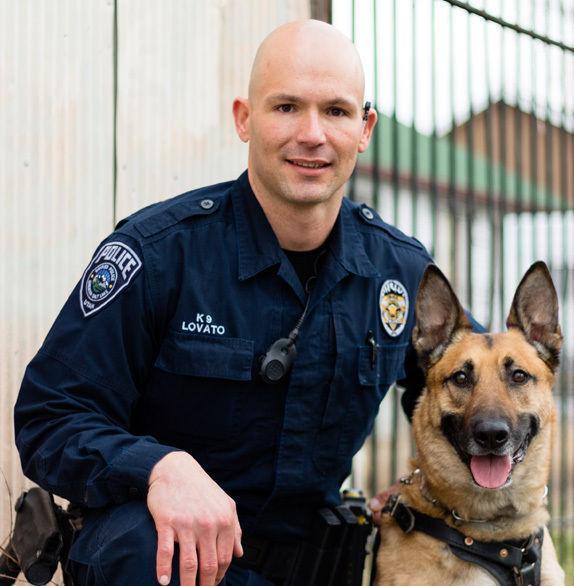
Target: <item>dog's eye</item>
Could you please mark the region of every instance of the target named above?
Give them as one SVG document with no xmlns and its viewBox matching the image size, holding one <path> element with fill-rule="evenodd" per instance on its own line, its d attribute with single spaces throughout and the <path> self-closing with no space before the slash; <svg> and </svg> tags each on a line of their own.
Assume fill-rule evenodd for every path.
<svg viewBox="0 0 574 586">
<path fill-rule="evenodd" d="M 527 382 L 530 377 L 529 376 L 525 371 L 521 370 L 515 370 L 512 374 L 512 381 L 517 384 L 523 384 Z"/>
<path fill-rule="evenodd" d="M 457 386 L 464 387 L 468 386 L 469 381 L 469 377 L 466 373 L 462 371 L 457 371 L 459 372 L 454 373 L 451 378 L 452 380 Z"/>
</svg>

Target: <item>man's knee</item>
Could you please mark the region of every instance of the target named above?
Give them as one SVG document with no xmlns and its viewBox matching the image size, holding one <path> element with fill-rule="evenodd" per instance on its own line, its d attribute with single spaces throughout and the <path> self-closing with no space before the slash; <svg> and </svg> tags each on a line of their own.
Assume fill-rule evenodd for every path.
<svg viewBox="0 0 574 586">
<path fill-rule="evenodd" d="M 106 511 L 88 514 L 84 527 L 75 541 L 70 553 L 70 569 L 78 585 L 85 586 L 149 584 L 157 584 L 155 567 L 157 540 L 157 535 L 154 524 L 144 501 L 133 501 Z"/>
</svg>

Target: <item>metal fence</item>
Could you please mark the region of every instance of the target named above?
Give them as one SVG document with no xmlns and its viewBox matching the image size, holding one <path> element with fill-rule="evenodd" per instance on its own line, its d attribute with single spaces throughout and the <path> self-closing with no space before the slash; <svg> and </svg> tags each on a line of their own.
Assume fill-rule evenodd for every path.
<svg viewBox="0 0 574 586">
<path fill-rule="evenodd" d="M 351 196 L 375 206 L 385 220 L 420 239 L 452 282 L 461 300 L 479 321 L 494 331 L 503 328 L 514 290 L 524 272 L 535 259 L 545 260 L 552 272 L 561 303 L 561 322 L 565 338 L 561 367 L 555 390 L 558 418 L 550 491 L 551 525 L 561 560 L 574 580 L 574 260 L 574 1 L 502 0 L 463 2 L 452 0 L 380 0 L 366 1 L 335 0 L 332 4 L 333 23 L 351 35 L 367 67 L 367 91 L 381 116 L 370 149 L 361 157 L 351 183 Z M 353 483 L 366 486 L 371 494 L 386 486 L 404 470 L 412 450 L 409 427 L 400 409 L 400 389 L 394 386 L 383 403 L 373 435 L 355 462 Z"/>
</svg>

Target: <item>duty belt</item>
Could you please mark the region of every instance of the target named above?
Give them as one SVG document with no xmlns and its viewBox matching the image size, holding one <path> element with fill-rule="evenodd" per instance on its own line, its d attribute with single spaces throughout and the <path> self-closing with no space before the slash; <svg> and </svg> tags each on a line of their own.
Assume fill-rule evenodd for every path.
<svg viewBox="0 0 574 586">
<path fill-rule="evenodd" d="M 372 528 L 371 518 L 362 495 L 346 492 L 343 496 L 343 502 L 340 506 L 320 509 L 315 516 L 309 540 L 289 543 L 273 541 L 252 536 L 245 536 L 242 540 L 244 555 L 233 562 L 241 567 L 255 571 L 274 583 L 283 586 L 361 586 L 364 563 L 366 555 L 366 543 Z"/>
<path fill-rule="evenodd" d="M 389 497 L 382 511 L 390 514 L 405 533 L 420 531 L 448 544 L 453 554 L 461 559 L 478 565 L 487 571 L 503 586 L 540 586 L 542 544 L 543 540 L 543 528 L 523 541 L 514 540 L 501 542 L 500 541 L 486 542 L 474 540 L 448 525 L 442 520 L 423 514 L 400 502 L 400 495 L 394 494 Z"/>
</svg>

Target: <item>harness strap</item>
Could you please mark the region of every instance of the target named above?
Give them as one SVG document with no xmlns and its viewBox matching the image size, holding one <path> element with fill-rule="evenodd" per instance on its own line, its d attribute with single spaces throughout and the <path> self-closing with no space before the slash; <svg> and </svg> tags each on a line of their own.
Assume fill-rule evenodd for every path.
<svg viewBox="0 0 574 586">
<path fill-rule="evenodd" d="M 477 541 L 449 526 L 442 520 L 434 518 L 419 512 L 400 502 L 400 496 L 396 494 L 390 496 L 383 508 L 383 512 L 390 514 L 405 533 L 409 533 L 414 530 L 422 532 L 448 544 L 454 555 L 465 561 L 477 564 L 489 572 L 503 586 L 538 586 L 540 582 L 541 552 L 543 536 L 543 529 L 531 536 L 525 543 L 520 541 L 490 542 Z"/>
</svg>

